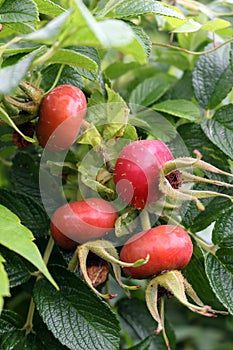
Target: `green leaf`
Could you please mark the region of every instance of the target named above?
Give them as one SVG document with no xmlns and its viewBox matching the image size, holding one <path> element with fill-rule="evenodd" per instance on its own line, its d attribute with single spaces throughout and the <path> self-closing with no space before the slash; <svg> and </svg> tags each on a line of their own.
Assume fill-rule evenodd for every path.
<svg viewBox="0 0 233 350">
<path fill-rule="evenodd" d="M 184 23 L 180 26 L 172 31 L 172 32 L 177 33 L 190 33 L 198 31 L 202 26 L 201 24 L 195 21 L 191 18 L 192 19 L 189 19 Z"/>
<path fill-rule="evenodd" d="M 209 253 L 206 258 L 205 264 L 206 266 L 206 272 L 211 286 L 216 295 L 219 300 L 226 308 L 233 316 L 233 292 L 232 294 L 233 286 L 233 279 L 232 274 L 221 262 L 218 257 L 213 255 Z"/>
<path fill-rule="evenodd" d="M 233 108 L 233 104 L 229 104 L 222 107 L 216 111 L 212 119 L 206 119 L 202 121 L 201 125 L 202 129 L 208 138 L 219 148 L 228 156 L 233 160 L 233 147 L 232 140 L 233 122 L 232 118 Z"/>
<path fill-rule="evenodd" d="M 212 239 L 214 244 L 218 245 L 223 248 L 233 248 L 233 233 L 232 229 L 233 225 L 233 209 L 232 207 L 223 213 L 216 222 L 212 233 Z"/>
<path fill-rule="evenodd" d="M 16 153 L 13 159 L 13 164 L 11 170 L 11 180 L 14 190 L 22 192 L 32 197 L 41 203 L 40 191 L 39 186 L 39 166 L 37 161 L 33 157 L 33 156 L 28 153 L 24 152 L 19 152 L 21 153 Z"/>
<path fill-rule="evenodd" d="M 10 250 L 2 246 L 0 246 L 0 252 L 6 261 L 5 267 L 9 280 L 11 289 L 22 284 L 28 281 L 31 277 L 31 272 L 34 272 L 35 270 L 34 266 L 17 254 Z"/>
<path fill-rule="evenodd" d="M 27 335 L 25 331 L 19 330 L 13 330 L 8 333 L 4 334 L 1 341 L 1 350 L 10 350 L 8 349 L 17 350 L 28 350 L 26 349 L 35 350 L 45 350 L 44 346 L 42 344 L 36 335 L 32 334 L 32 333 Z"/>
<path fill-rule="evenodd" d="M 135 126 L 140 128 L 142 131 L 147 133 L 153 136 L 153 138 L 158 139 L 166 143 L 167 142 L 171 141 L 172 139 L 176 138 L 177 134 L 177 132 L 174 126 L 165 118 L 160 114 L 154 111 L 149 109 L 141 112 L 139 107 L 139 111 L 134 111 L 134 115 L 130 115 L 130 123 Z"/>
<path fill-rule="evenodd" d="M 152 107 L 155 110 L 169 114 L 178 117 L 193 121 L 197 121 L 200 117 L 200 112 L 197 106 L 192 102 L 187 100 L 179 99 L 177 100 L 167 100 L 157 104 Z"/>
<path fill-rule="evenodd" d="M 201 250 L 198 246 L 194 245 L 193 254 L 191 260 L 187 266 L 182 272 L 184 276 L 192 286 L 196 292 L 198 296 L 203 302 L 205 304 L 209 305 L 213 308 L 218 309 L 216 310 L 221 310 L 222 304 L 218 300 L 215 295 L 211 287 L 205 271 L 205 266 L 204 262 L 205 262 L 203 254 Z"/>
<path fill-rule="evenodd" d="M 78 52 L 78 49 L 74 50 L 71 48 L 67 48 L 65 49 L 61 49 L 54 54 L 51 58 L 47 60 L 47 63 L 52 63 L 67 64 L 71 66 L 75 66 L 87 69 L 88 70 L 98 71 L 98 66 L 96 62 L 81 52 Z"/>
<path fill-rule="evenodd" d="M 129 100 L 130 105 L 137 104 L 135 105 L 142 106 L 149 106 L 153 103 L 157 101 L 168 89 L 170 85 L 168 81 L 161 75 L 162 76 L 155 76 L 151 78 L 146 79 L 141 83 L 137 85 L 137 86 L 131 93 Z"/>
<path fill-rule="evenodd" d="M 47 43 L 54 43 L 55 40 L 59 35 L 62 31 L 64 26 L 71 14 L 71 11 L 66 11 L 46 24 L 45 26 L 41 28 L 36 31 L 34 31 L 29 34 L 23 36 L 23 40 L 28 41 L 33 41 Z"/>
<path fill-rule="evenodd" d="M 43 50 L 45 48 L 41 47 L 37 49 L 25 56 L 15 64 L 14 65 L 3 68 L 0 71 L 0 96 L 3 95 L 8 95 L 12 93 L 16 88 L 24 77 L 28 71 L 33 60 L 39 52 Z"/>
<path fill-rule="evenodd" d="M 1 314 L 3 307 L 3 298 L 9 296 L 10 296 L 10 292 L 9 283 L 8 277 L 3 264 L 5 261 L 5 260 L 0 253 L 0 282 L 1 280 L 0 289 L 0 314 Z"/>
<path fill-rule="evenodd" d="M 0 319 L 0 339 L 1 341 L 1 336 L 6 333 L 8 333 L 11 331 L 16 330 L 22 327 L 23 325 L 23 321 L 21 317 L 16 313 L 12 311 L 5 309 L 2 313 Z"/>
<path fill-rule="evenodd" d="M 32 242 L 34 238 L 30 230 L 21 224 L 19 218 L 4 206 L 0 205 L 0 243 L 6 247 L 14 251 L 29 261 L 41 271 L 44 275 L 53 285 L 53 286 L 58 287 L 49 272 L 44 262 L 36 245 Z"/>
<path fill-rule="evenodd" d="M 38 20 L 38 9 L 34 1 L 32 0 L 26 0 L 22 1 L 18 0 L 10 1 L 12 0 L 6 0 L 1 4 L 0 21 L 1 23 L 5 23 L 26 22 L 33 22 Z"/>
<path fill-rule="evenodd" d="M 176 8 L 172 6 L 168 6 L 167 4 L 157 1 L 153 0 L 147 0 L 143 1 L 139 0 L 119 0 L 117 1 L 113 0 L 108 1 L 101 14 L 101 16 L 109 16 L 117 18 L 136 17 L 140 15 L 151 13 L 158 15 L 168 16 L 184 19 L 184 15 Z"/>
<path fill-rule="evenodd" d="M 78 168 L 78 170 L 81 176 L 81 180 L 83 184 L 84 184 L 89 188 L 95 191 L 93 195 L 95 196 L 97 191 L 98 192 L 113 194 L 114 192 L 112 189 L 102 184 L 98 181 L 97 180 L 98 173 L 102 167 L 103 160 L 101 155 L 99 154 L 95 151 L 91 152 L 89 152 L 81 163 Z"/>
<path fill-rule="evenodd" d="M 233 279 L 233 248 L 228 247 L 226 248 L 222 248 L 217 250 L 216 255 L 216 256 L 223 265 L 227 271 L 229 271 L 231 274 Z"/>
<path fill-rule="evenodd" d="M 84 83 L 79 73 L 79 69 L 77 67 L 65 65 L 62 67 L 58 64 L 50 64 L 50 65 L 46 67 L 41 71 L 42 77 L 41 87 L 46 91 L 48 91 L 53 85 L 56 78 L 60 71 L 60 69 L 62 69 L 61 73 L 56 85 L 57 86 L 65 84 L 69 84 L 77 87 L 81 89 L 84 87 Z"/>
<path fill-rule="evenodd" d="M 149 350 L 149 348 L 151 344 L 153 338 L 150 336 L 148 337 L 135 345 L 135 346 L 129 348 L 126 350 Z"/>
<path fill-rule="evenodd" d="M 41 13 L 47 15 L 55 16 L 60 15 L 63 11 L 64 13 L 64 8 L 63 8 L 58 4 L 50 0 L 34 0 L 38 8 L 40 14 Z"/>
<path fill-rule="evenodd" d="M 233 74 L 230 67 L 229 60 L 229 55 L 230 45 L 226 45 L 211 53 L 204 55 L 200 56 L 197 62 L 193 72 L 193 82 L 194 92 L 197 100 L 202 107 L 206 109 L 214 109 L 225 98 L 232 88 L 233 82 Z M 213 47 L 208 45 L 205 49 L 205 51 Z"/>
<path fill-rule="evenodd" d="M 136 62 L 128 62 L 130 63 L 120 62 L 119 61 L 111 64 L 106 68 L 105 73 L 109 79 L 116 79 L 125 74 L 129 71 L 135 69 L 139 67 L 139 64 Z"/>
<path fill-rule="evenodd" d="M 48 231 L 49 225 L 49 219 L 44 209 L 37 200 L 34 199 L 30 196 L 21 192 L 15 191 L 16 190 L 6 189 L 0 188 L 0 204 L 5 206 L 20 218 L 22 224 L 32 231 L 35 237 L 38 238 L 42 237 L 46 237 Z"/>
<path fill-rule="evenodd" d="M 220 29 L 223 29 L 230 26 L 231 24 L 230 22 L 220 18 L 216 18 L 207 22 L 203 25 L 202 25 L 201 29 L 204 30 L 211 31 L 215 32 Z"/>
<path fill-rule="evenodd" d="M 141 340 L 146 338 L 149 336 L 153 335 L 156 327 L 156 323 L 150 314 L 146 306 L 145 302 L 139 299 L 135 298 L 127 299 L 125 298 L 120 300 L 117 304 L 119 314 L 130 328 L 133 329 L 136 334 Z M 165 344 L 161 333 L 153 337 L 150 348 L 151 350 L 156 349 L 166 350 L 167 348 Z M 174 344 L 175 340 L 174 338 L 174 334 L 168 324 L 166 330 L 170 341 L 171 349 L 174 349 Z"/>
<path fill-rule="evenodd" d="M 193 152 L 196 148 L 203 156 L 203 160 L 223 170 L 229 171 L 229 167 L 228 158 L 223 154 L 221 150 L 212 143 L 206 136 L 202 130 L 200 125 L 193 123 L 188 123 L 178 127 L 177 130 L 186 146 L 189 152 L 190 156 L 194 157 L 193 156 Z M 182 153 L 178 156 L 183 156 Z"/>
<path fill-rule="evenodd" d="M 77 32 L 72 36 L 66 37 L 65 42 L 66 46 L 77 45 L 84 45 L 96 47 L 101 47 L 107 49 L 114 48 L 126 54 L 132 55 L 141 63 L 146 63 L 148 54 L 147 50 L 147 46 L 142 38 L 142 30 L 133 30 L 130 25 L 123 21 L 115 19 L 110 19 L 97 22 L 90 12 L 81 1 L 74 0 L 76 7 L 73 15 L 73 19 L 77 25 Z M 74 25 L 72 22 L 72 29 Z"/>
<path fill-rule="evenodd" d="M 196 206 L 195 202 L 184 203 L 181 209 L 180 214 L 182 218 L 182 223 L 185 227 L 193 232 L 199 232 L 203 230 L 208 227 L 211 223 L 215 221 L 223 215 L 227 208 L 232 207 L 232 203 L 229 199 L 222 197 L 214 197 L 210 198 L 202 199 L 202 202 L 205 207 L 205 211 L 200 211 Z M 205 185 L 197 185 L 192 188 L 195 190 L 214 190 L 217 192 L 222 192 L 220 188 L 214 187 L 210 185 L 209 186 Z M 215 209 L 218 208 L 218 210 Z"/>
<path fill-rule="evenodd" d="M 107 304 L 91 291 L 85 283 L 76 275 L 61 267 L 51 267 L 52 274 L 56 276 L 56 280 L 60 288 L 59 292 L 52 288 L 45 279 L 38 280 L 34 289 L 34 300 L 38 311 L 43 320 L 46 324 L 48 328 L 59 341 L 70 349 L 101 350 L 115 350 L 119 349 L 119 326 L 116 317 Z"/>
</svg>

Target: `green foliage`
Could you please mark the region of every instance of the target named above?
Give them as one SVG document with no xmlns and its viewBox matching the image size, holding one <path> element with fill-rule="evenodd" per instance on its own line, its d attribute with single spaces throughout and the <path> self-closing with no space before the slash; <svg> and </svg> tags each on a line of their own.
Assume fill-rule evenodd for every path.
<svg viewBox="0 0 233 350">
<path fill-rule="evenodd" d="M 99 196 L 110 201 L 119 209 L 119 216 L 114 231 L 105 237 L 114 243 L 118 251 L 128 236 L 142 230 L 145 224 L 138 211 L 122 202 L 117 196 L 113 178 L 115 161 L 123 146 L 138 139 L 158 139 L 168 144 L 175 157 L 194 157 L 195 150 L 201 153 L 202 160 L 232 174 L 233 156 L 232 118 L 233 110 L 233 52 L 232 1 L 177 1 L 171 6 L 172 1 L 138 0 L 99 1 L 95 0 L 23 0 L 0 0 L 0 247 L 0 349 L 61 350 L 87 349 L 94 350 L 167 350 L 162 334 L 155 334 L 156 322 L 149 313 L 145 301 L 146 280 L 134 281 L 123 277 L 123 281 L 130 285 L 141 285 L 141 290 L 131 291 L 131 298 L 127 298 L 125 291 L 110 277 L 97 286 L 98 292 L 118 294 L 117 298 L 108 302 L 93 293 L 84 281 L 73 252 L 64 251 L 50 239 L 50 219 L 55 209 L 67 201 Z M 200 199 L 206 210 L 199 210 L 194 201 L 182 201 L 164 198 L 147 210 L 152 225 L 172 223 L 183 226 L 192 236 L 194 248 L 192 259 L 182 273 L 204 303 L 216 309 L 229 312 L 228 316 L 211 319 L 187 311 L 172 298 L 165 301 L 165 326 L 171 349 L 210 350 L 228 350 L 232 348 L 233 310 L 233 208 L 232 200 L 226 197 L 213 197 Z M 39 114 L 38 110 L 41 99 L 22 85 L 25 81 L 42 90 L 44 95 L 58 85 L 71 84 L 83 90 L 87 99 L 87 114 L 76 143 L 65 153 L 48 152 L 40 147 L 35 136 L 28 136 L 20 127 L 27 121 L 36 126 Z M 192 184 L 192 190 L 213 191 L 233 197 L 232 177 L 192 168 L 191 173 L 209 180 L 225 181 L 232 186 L 223 187 L 206 183 Z M 22 149 L 12 142 L 13 131 L 32 144 Z M 97 278 L 103 271 L 93 262 L 89 267 L 92 274 L 97 267 Z"/>
</svg>

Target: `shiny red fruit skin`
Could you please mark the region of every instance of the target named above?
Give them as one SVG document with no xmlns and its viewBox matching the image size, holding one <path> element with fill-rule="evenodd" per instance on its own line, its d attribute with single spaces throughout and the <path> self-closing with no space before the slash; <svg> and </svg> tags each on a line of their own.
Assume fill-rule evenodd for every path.
<svg viewBox="0 0 233 350">
<path fill-rule="evenodd" d="M 57 237 L 61 237 L 61 234 L 78 243 L 84 243 L 88 241 L 98 239 L 102 237 L 107 233 L 112 231 L 114 227 L 116 219 L 119 217 L 115 207 L 111 203 L 100 198 L 88 198 L 88 199 L 80 201 L 68 203 L 58 208 L 53 215 L 50 227 L 52 236 L 56 242 Z"/>
<path fill-rule="evenodd" d="M 77 87 L 70 85 L 60 85 L 51 90 L 42 101 L 40 108 L 39 117 L 36 132 L 38 141 L 42 147 L 52 151 L 62 151 L 68 149 L 75 141 L 78 135 L 82 121 L 86 113 L 86 106 L 87 108 L 86 98 L 83 92 Z"/>
<path fill-rule="evenodd" d="M 158 140 L 138 140 L 140 141 L 135 141 L 124 147 L 120 153 L 115 165 L 114 176 L 114 181 L 116 185 L 116 190 L 119 196 L 125 201 L 138 209 L 142 209 L 147 205 L 154 202 L 163 196 L 159 189 L 159 171 L 164 163 L 174 159 L 172 154 L 166 144 Z"/>
<path fill-rule="evenodd" d="M 161 272 L 175 270 L 181 270 L 188 264 L 191 258 L 193 250 L 192 242 L 188 233 L 180 227 L 171 225 L 162 225 L 136 234 L 127 241 L 120 252 L 120 260 L 127 262 L 133 262 L 139 259 L 145 258 L 149 253 L 150 259 L 146 264 L 138 267 L 124 267 L 123 269 L 126 275 L 137 279 L 141 279 L 160 274 Z"/>
</svg>

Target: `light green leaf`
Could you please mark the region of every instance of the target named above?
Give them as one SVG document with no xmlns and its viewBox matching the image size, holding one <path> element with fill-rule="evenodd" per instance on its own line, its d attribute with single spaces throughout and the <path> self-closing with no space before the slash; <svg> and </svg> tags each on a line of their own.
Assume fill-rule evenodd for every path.
<svg viewBox="0 0 233 350">
<path fill-rule="evenodd" d="M 0 119 L 4 120 L 7 124 L 16 130 L 23 138 L 29 142 L 34 143 L 35 141 L 35 140 L 23 134 L 21 130 L 17 127 L 13 121 L 9 116 L 5 110 L 1 107 L 0 108 Z"/>
<path fill-rule="evenodd" d="M 38 15 L 39 15 L 37 6 L 33 0 L 13 0 L 15 1 L 9 0 L 5 0 L 1 6 L 0 13 L 0 23 L 4 23 L 29 22 L 33 22 L 38 20 Z"/>
<path fill-rule="evenodd" d="M 167 100 L 163 102 L 153 105 L 152 109 L 169 114 L 173 115 L 174 116 L 187 119 L 187 120 L 196 121 L 200 118 L 200 112 L 198 108 L 193 102 L 186 100 L 180 99 L 182 100 Z"/>
<path fill-rule="evenodd" d="M 57 63 L 80 67 L 83 68 L 90 70 L 96 71 L 98 70 L 98 66 L 96 62 L 83 53 L 82 52 L 78 52 L 78 50 L 72 50 L 72 48 L 68 48 L 66 49 L 61 49 L 52 56 L 47 62 L 48 63 Z"/>
<path fill-rule="evenodd" d="M 0 244 L 1 244 L 17 253 L 29 261 L 41 271 L 48 280 L 57 288 L 56 282 L 54 281 L 47 268 L 36 245 L 32 242 L 34 238 L 30 230 L 21 224 L 19 218 L 4 206 L 0 205 Z"/>
<path fill-rule="evenodd" d="M 228 156 L 233 160 L 233 146 L 232 142 L 233 122 L 232 116 L 233 112 L 233 104 L 229 104 L 224 106 L 217 110 L 215 114 L 212 119 L 208 119 L 204 120 L 201 124 L 202 129 L 208 138 L 219 148 Z"/>
<path fill-rule="evenodd" d="M 172 31 L 172 32 L 177 33 L 189 33 L 199 31 L 202 26 L 201 24 L 195 21 L 192 18 L 190 19 L 180 26 Z"/>
<path fill-rule="evenodd" d="M 132 92 L 129 99 L 129 102 L 133 109 L 133 104 L 140 106 L 149 106 L 153 103 L 157 101 L 168 89 L 170 85 L 168 80 L 165 79 L 167 78 L 161 75 L 162 76 L 155 76 L 151 78 L 145 79 L 143 82 L 136 86 L 136 87 Z"/>
<path fill-rule="evenodd" d="M 167 5 L 165 3 L 153 0 L 143 0 L 145 1 L 137 0 L 120 0 L 116 1 L 112 0 L 107 2 L 107 3 L 100 16 L 112 16 L 116 18 L 135 17 L 145 14 L 152 13 L 158 15 L 169 16 L 184 19 L 184 16 L 176 7 Z"/>
<path fill-rule="evenodd" d="M 19 84 L 26 74 L 33 60 L 37 54 L 43 50 L 45 50 L 43 46 L 38 49 L 32 52 L 25 56 L 15 64 L 1 69 L 0 72 L 0 96 L 3 95 L 8 95 L 12 93 L 14 89 L 16 89 Z"/>
<path fill-rule="evenodd" d="M 64 10 L 61 6 L 54 2 L 50 0 L 34 0 L 37 5 L 39 12 L 40 13 L 48 15 L 55 16 L 60 15 Z"/>
<path fill-rule="evenodd" d="M 3 263 L 5 262 L 4 258 L 0 255 L 0 282 L 1 280 L 0 287 L 0 314 L 1 314 L 3 307 L 3 298 L 9 296 L 10 296 L 9 282 L 7 274 L 4 268 L 4 267 Z"/>
<path fill-rule="evenodd" d="M 215 32 L 220 29 L 223 29 L 230 26 L 231 24 L 230 22 L 220 18 L 216 18 L 214 19 L 209 21 L 203 25 L 202 25 L 201 29 L 204 30 L 211 31 Z"/>
</svg>

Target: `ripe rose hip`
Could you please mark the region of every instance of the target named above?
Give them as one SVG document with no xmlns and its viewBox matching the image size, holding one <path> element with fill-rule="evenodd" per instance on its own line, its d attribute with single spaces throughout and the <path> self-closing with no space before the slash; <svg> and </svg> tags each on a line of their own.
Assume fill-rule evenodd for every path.
<svg viewBox="0 0 233 350">
<path fill-rule="evenodd" d="M 118 214 L 115 208 L 111 203 L 100 198 L 91 198 L 80 201 L 74 202 L 63 205 L 56 210 L 51 220 L 51 233 L 55 241 L 60 245 L 62 235 L 77 243 L 84 243 L 91 240 L 99 239 L 114 229 L 116 219 L 118 218 Z"/>
<path fill-rule="evenodd" d="M 138 267 L 124 267 L 123 269 L 126 275 L 130 276 L 137 279 L 147 278 L 151 276 L 157 275 L 165 271 L 176 270 L 181 270 L 188 264 L 191 258 L 193 250 L 192 242 L 188 233 L 183 229 L 177 226 L 171 225 L 162 225 L 136 234 L 127 241 L 120 252 L 120 260 L 126 262 L 133 262 L 139 259 L 145 258 L 149 253 L 150 259 L 146 264 Z"/>
<path fill-rule="evenodd" d="M 169 160 L 173 160 L 173 156 L 170 150 L 162 141 L 156 140 L 140 140 L 131 143 L 124 147 L 120 153 L 116 162 L 114 173 L 114 181 L 116 185 L 116 190 L 119 196 L 126 202 L 139 209 L 143 209 L 146 205 L 154 202 L 163 196 L 159 188 L 159 172 L 163 164 Z M 179 182 L 179 178 L 177 178 L 177 182 Z"/>
<path fill-rule="evenodd" d="M 42 147 L 52 151 L 60 151 L 68 149 L 75 141 L 77 137 L 84 117 L 86 113 L 86 99 L 84 93 L 77 87 L 70 85 L 60 85 L 51 90 L 43 100 L 40 107 L 39 118 L 36 130 L 37 139 Z"/>
</svg>

